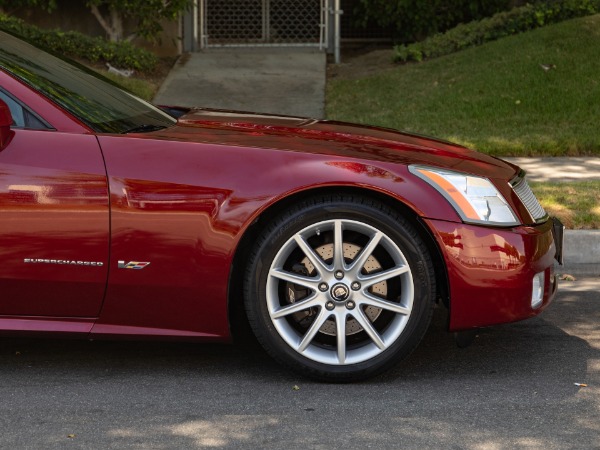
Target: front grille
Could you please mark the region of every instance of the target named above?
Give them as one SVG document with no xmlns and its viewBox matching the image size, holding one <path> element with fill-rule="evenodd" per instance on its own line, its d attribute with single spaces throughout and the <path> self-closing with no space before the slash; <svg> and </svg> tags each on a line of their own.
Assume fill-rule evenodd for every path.
<svg viewBox="0 0 600 450">
<path fill-rule="evenodd" d="M 534 220 L 539 221 L 547 217 L 547 213 L 538 201 L 524 177 L 520 177 L 513 183 L 511 183 L 514 191 L 532 216 Z"/>
</svg>

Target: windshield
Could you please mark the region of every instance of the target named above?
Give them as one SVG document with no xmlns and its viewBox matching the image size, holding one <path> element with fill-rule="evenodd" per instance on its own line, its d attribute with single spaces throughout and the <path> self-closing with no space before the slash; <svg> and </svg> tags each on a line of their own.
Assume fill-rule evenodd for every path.
<svg viewBox="0 0 600 450">
<path fill-rule="evenodd" d="M 0 67 L 21 80 L 68 111 L 95 131 L 101 133 L 123 133 L 133 130 L 148 131 L 173 125 L 176 120 L 156 107 L 128 93 L 92 71 L 80 65 L 74 65 L 50 54 L 8 34 L 0 31 Z"/>
</svg>

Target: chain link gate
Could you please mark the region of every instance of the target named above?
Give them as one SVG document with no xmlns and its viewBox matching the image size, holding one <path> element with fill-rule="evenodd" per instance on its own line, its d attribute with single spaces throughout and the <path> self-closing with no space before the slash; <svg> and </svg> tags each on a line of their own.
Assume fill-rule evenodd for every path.
<svg viewBox="0 0 600 450">
<path fill-rule="evenodd" d="M 329 0 L 200 0 L 198 15 L 200 27 L 200 48 L 227 46 L 314 46 L 322 49 L 327 47 L 329 16 Z"/>
</svg>

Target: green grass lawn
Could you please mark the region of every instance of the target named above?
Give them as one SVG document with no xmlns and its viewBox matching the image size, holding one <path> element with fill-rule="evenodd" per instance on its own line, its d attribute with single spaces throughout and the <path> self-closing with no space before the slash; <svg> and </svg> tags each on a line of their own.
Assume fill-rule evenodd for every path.
<svg viewBox="0 0 600 450">
<path fill-rule="evenodd" d="M 145 100 L 150 101 L 156 93 L 158 89 L 154 84 L 146 80 L 133 77 L 129 78 L 114 74 L 104 70 L 100 70 L 99 73 L 105 77 L 110 79 L 135 95 Z"/>
<path fill-rule="evenodd" d="M 568 229 L 600 229 L 600 181 L 594 180 L 592 181 L 554 183 L 545 182 L 541 183 L 530 182 L 531 187 L 542 205 L 549 214 L 558 217 Z"/>
<path fill-rule="evenodd" d="M 379 125 L 444 138 L 490 154 L 502 156 L 551 156 L 600 155 L 600 14 L 557 24 L 421 63 L 406 64 L 360 79 L 332 79 L 327 84 L 327 118 Z M 553 66 L 546 72 L 540 64 Z"/>
</svg>

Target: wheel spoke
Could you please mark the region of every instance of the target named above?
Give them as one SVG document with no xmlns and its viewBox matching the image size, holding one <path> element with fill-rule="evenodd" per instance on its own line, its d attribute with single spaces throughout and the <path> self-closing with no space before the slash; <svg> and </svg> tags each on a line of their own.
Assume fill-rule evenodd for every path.
<svg viewBox="0 0 600 450">
<path fill-rule="evenodd" d="M 346 356 L 346 313 L 336 314 L 336 323 L 337 345 L 337 355 L 339 364 L 345 364 Z"/>
<path fill-rule="evenodd" d="M 386 348 L 386 345 L 377 331 L 373 326 L 370 320 L 366 316 L 364 312 L 360 307 L 351 315 L 356 319 L 363 329 L 372 340 L 378 348 L 382 350 Z"/>
<path fill-rule="evenodd" d="M 311 263 L 322 278 L 325 272 L 329 271 L 329 268 L 322 259 L 306 241 L 301 235 L 297 234 L 294 237 L 295 242 L 300 248 Z"/>
<path fill-rule="evenodd" d="M 388 235 L 386 226 L 379 226 L 339 214 L 331 218 L 323 211 L 323 220 L 306 223 L 304 227 L 296 227 L 296 221 L 284 240 L 269 267 L 259 269 L 267 271 L 266 295 L 267 319 L 270 326 L 267 332 L 278 334 L 289 350 L 325 367 L 344 366 L 351 368 L 356 364 L 365 364 L 392 348 L 404 332 L 413 312 L 414 284 L 408 260 L 396 239 L 396 231 Z M 280 345 L 277 338 L 272 345 Z M 347 294 L 341 295 L 343 289 L 347 289 Z M 373 217 L 372 223 L 379 222 Z"/>
<path fill-rule="evenodd" d="M 409 265 L 404 265 L 402 266 L 398 266 L 384 271 L 371 274 L 367 275 L 363 275 L 359 278 L 364 288 L 366 288 L 395 277 L 401 275 L 410 271 Z"/>
<path fill-rule="evenodd" d="M 331 312 L 326 310 L 325 308 L 321 308 L 319 314 L 303 337 L 301 342 L 297 349 L 300 352 L 304 352 L 308 346 L 312 341 L 322 326 L 327 320 L 330 316 Z"/>
<path fill-rule="evenodd" d="M 345 270 L 343 238 L 343 232 L 342 221 L 336 220 L 334 223 L 334 257 L 333 266 L 335 270 Z"/>
<path fill-rule="evenodd" d="M 320 279 L 318 278 L 309 277 L 289 272 L 279 269 L 270 269 L 269 275 L 278 279 L 289 282 L 311 289 L 316 289 L 316 285 Z"/>
<path fill-rule="evenodd" d="M 275 320 L 280 319 L 291 314 L 303 311 L 312 307 L 320 306 L 320 302 L 317 300 L 318 296 L 316 293 L 302 300 L 295 303 L 289 305 L 283 306 L 271 312 L 271 318 Z"/>
<path fill-rule="evenodd" d="M 379 243 L 383 235 L 378 230 L 371 238 L 367 244 L 362 250 L 360 254 L 355 259 L 351 265 L 347 270 L 359 273 L 365 265 L 368 259 L 371 255 Z"/>
<path fill-rule="evenodd" d="M 375 296 L 365 292 L 363 292 L 362 297 L 359 302 L 360 305 L 371 306 L 379 308 L 403 315 L 409 315 L 411 311 L 410 309 L 401 305 Z"/>
</svg>

